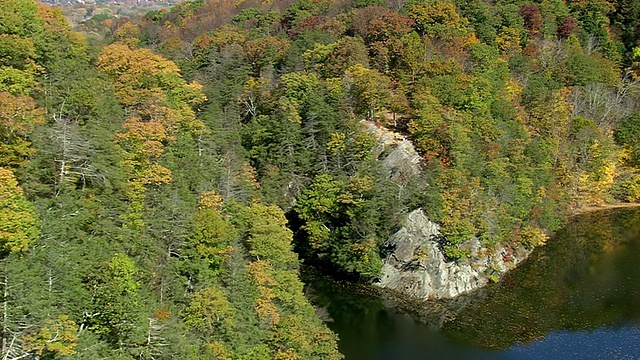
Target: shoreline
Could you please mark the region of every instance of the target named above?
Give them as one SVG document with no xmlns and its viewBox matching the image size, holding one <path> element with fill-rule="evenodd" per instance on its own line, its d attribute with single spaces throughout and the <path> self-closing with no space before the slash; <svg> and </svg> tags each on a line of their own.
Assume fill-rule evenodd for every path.
<svg viewBox="0 0 640 360">
<path fill-rule="evenodd" d="M 305 286 L 313 288 L 318 278 L 334 283 L 339 288 L 349 288 L 353 292 L 372 299 L 378 299 L 385 307 L 408 315 L 412 318 L 432 328 L 440 328 L 446 323 L 456 318 L 456 314 L 463 309 L 473 300 L 486 294 L 486 284 L 473 290 L 462 293 L 452 298 L 445 298 L 437 299 L 433 298 L 425 299 L 415 297 L 394 289 L 379 287 L 370 282 L 362 283 L 336 279 L 329 275 L 324 274 L 312 266 L 302 272 L 306 273 Z M 604 210 L 640 208 L 640 203 L 615 203 L 596 206 L 588 206 L 569 212 L 567 219 Z M 512 268 L 503 275 L 512 271 Z M 529 258 L 530 254 L 523 261 Z"/>
<path fill-rule="evenodd" d="M 640 203 L 633 202 L 635 203 L 619 203 L 599 205 L 592 205 L 572 210 L 568 214 L 569 218 L 576 216 L 603 210 L 618 209 L 631 208 L 635 208 L 640 207 Z"/>
</svg>

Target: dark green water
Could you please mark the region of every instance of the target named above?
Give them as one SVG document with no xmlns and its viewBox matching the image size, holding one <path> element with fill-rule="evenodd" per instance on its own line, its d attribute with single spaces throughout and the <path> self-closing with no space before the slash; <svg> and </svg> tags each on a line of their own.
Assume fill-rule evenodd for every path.
<svg viewBox="0 0 640 360">
<path fill-rule="evenodd" d="M 373 359 L 640 359 L 640 211 L 627 209 L 587 214 L 574 219 L 542 248 L 536 250 L 524 264 L 507 275 L 500 283 L 491 285 L 474 294 L 451 301 L 405 306 L 412 316 L 383 304 L 384 300 L 348 286 L 321 280 L 314 282 L 318 303 L 326 308 L 333 319 L 329 325 L 340 337 L 339 345 L 347 360 Z"/>
</svg>

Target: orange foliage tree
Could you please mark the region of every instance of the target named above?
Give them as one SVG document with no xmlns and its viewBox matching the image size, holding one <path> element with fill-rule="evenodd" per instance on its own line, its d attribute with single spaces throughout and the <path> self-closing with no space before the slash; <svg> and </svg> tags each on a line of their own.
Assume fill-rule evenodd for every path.
<svg viewBox="0 0 640 360">
<path fill-rule="evenodd" d="M 133 49 L 128 45 L 117 43 L 104 48 L 98 62 L 99 68 L 108 74 L 114 83 L 117 97 L 129 115 L 122 127 L 122 131 L 115 136 L 115 140 L 124 152 L 125 159 L 123 165 L 127 169 L 129 176 L 129 195 L 131 202 L 130 217 L 133 224 L 142 225 L 140 218 L 146 185 L 161 185 L 171 181 L 172 175 L 169 169 L 160 164 L 159 159 L 163 152 L 166 144 L 174 139 L 174 134 L 178 131 L 185 131 L 197 134 L 205 131 L 204 124 L 196 118 L 194 110 L 206 100 L 201 91 L 202 86 L 196 82 L 188 84 L 181 76 L 175 63 L 160 56 L 147 49 Z"/>
</svg>

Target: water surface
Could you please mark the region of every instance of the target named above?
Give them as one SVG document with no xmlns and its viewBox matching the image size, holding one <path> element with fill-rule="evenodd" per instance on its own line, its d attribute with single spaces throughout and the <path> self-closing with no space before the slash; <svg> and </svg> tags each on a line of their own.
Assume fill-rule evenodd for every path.
<svg viewBox="0 0 640 360">
<path fill-rule="evenodd" d="M 545 247 L 536 250 L 524 264 L 504 277 L 500 283 L 491 285 L 472 295 L 445 302 L 434 302 L 404 307 L 413 315 L 395 309 L 389 302 L 352 287 L 319 280 L 315 282 L 318 303 L 326 308 L 333 319 L 329 326 L 340 335 L 339 345 L 347 360 L 373 359 L 640 359 L 640 210 L 620 209 L 612 211 L 592 213 L 575 218 L 552 238 Z"/>
</svg>

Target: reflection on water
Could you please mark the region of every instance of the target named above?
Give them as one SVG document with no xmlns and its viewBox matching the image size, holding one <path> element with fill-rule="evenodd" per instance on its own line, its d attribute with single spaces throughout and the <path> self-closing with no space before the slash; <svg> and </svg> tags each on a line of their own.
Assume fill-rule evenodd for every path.
<svg viewBox="0 0 640 360">
<path fill-rule="evenodd" d="M 479 346 L 501 349 L 509 347 L 516 343 L 527 343 L 543 337 L 548 333 L 555 330 L 583 331 L 596 329 L 604 326 L 621 326 L 640 318 L 640 211 L 625 211 L 587 214 L 573 221 L 543 248 L 533 254 L 521 267 L 507 275 L 503 281 L 487 290 L 486 299 L 476 298 L 457 316 L 456 320 L 445 325 L 445 332 L 453 338 Z"/>
<path fill-rule="evenodd" d="M 545 247 L 538 250 L 520 267 L 509 274 L 499 283 L 488 287 L 473 295 L 450 302 L 425 304 L 418 310 L 421 320 L 429 322 L 432 326 L 427 326 L 402 313 L 386 308 L 378 298 L 365 296 L 352 288 L 345 288 L 329 282 L 319 281 L 315 284 L 320 305 L 325 306 L 334 320 L 329 326 L 339 334 L 341 349 L 348 360 L 365 359 L 528 359 L 571 358 L 594 359 L 604 358 L 635 359 L 640 357 L 640 210 L 617 210 L 584 215 L 575 219 L 554 237 Z M 447 319 L 441 328 L 443 313 Z M 433 308 L 424 312 L 422 308 Z"/>
</svg>

